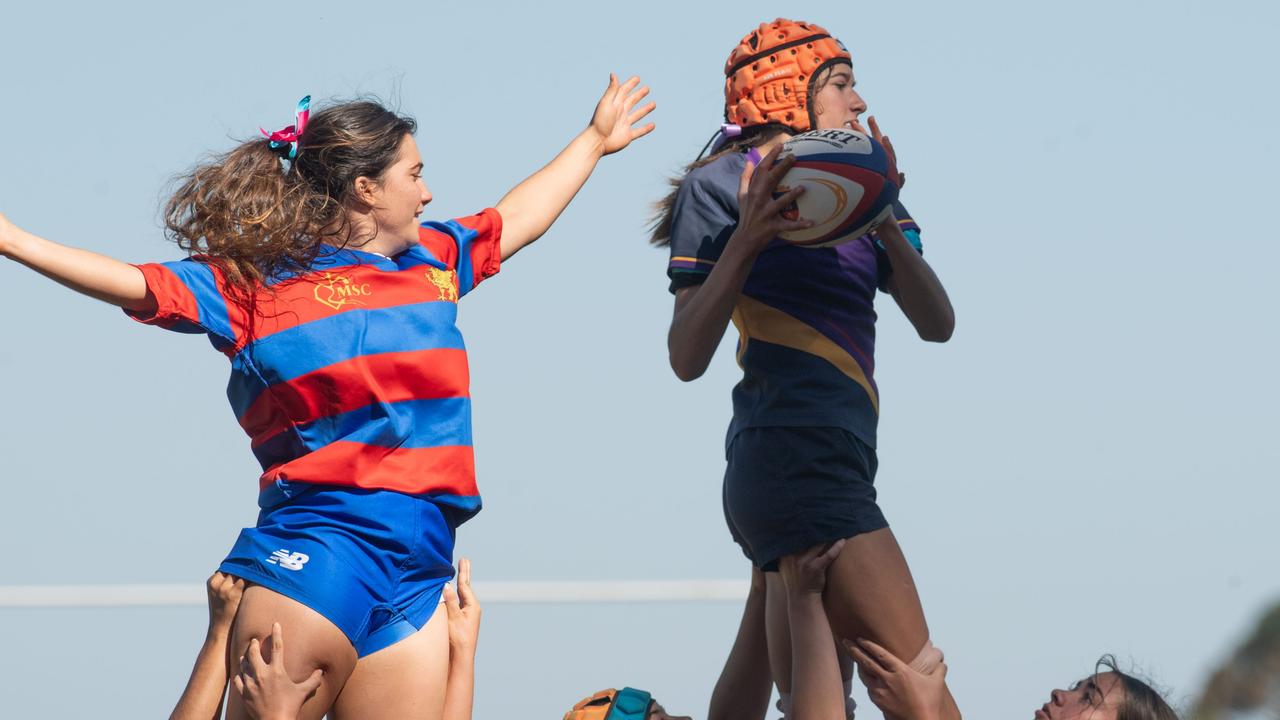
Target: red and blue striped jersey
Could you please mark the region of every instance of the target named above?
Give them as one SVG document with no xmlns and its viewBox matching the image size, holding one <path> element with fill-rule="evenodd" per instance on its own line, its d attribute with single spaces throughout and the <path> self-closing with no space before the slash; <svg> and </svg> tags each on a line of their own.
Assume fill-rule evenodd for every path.
<svg viewBox="0 0 1280 720">
<path fill-rule="evenodd" d="M 262 467 L 259 502 L 265 505 L 289 494 L 293 482 L 382 489 L 427 496 L 471 515 L 481 508 L 474 469 L 468 363 L 462 337 L 456 325 L 457 300 L 500 268 L 501 216 L 489 208 L 476 215 L 419 227 L 420 243 L 392 258 L 347 248 L 324 250 L 308 271 L 257 287 L 251 303 L 236 302 L 218 265 L 198 258 L 139 266 L 158 305 L 152 315 L 130 313 L 137 320 L 181 332 L 204 333 L 232 362 L 227 392 L 232 408 Z"/>
</svg>

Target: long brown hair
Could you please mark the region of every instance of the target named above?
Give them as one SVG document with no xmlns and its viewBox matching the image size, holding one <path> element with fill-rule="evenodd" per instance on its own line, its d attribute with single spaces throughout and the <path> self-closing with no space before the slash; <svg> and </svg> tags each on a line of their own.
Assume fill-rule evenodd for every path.
<svg viewBox="0 0 1280 720">
<path fill-rule="evenodd" d="M 1095 671 L 1095 675 L 1104 668 L 1117 676 L 1124 691 L 1124 697 L 1117 711 L 1116 720 L 1178 720 L 1178 716 L 1160 694 L 1146 682 L 1128 673 L 1119 670 L 1114 655 L 1105 655 L 1098 661 Z"/>
<path fill-rule="evenodd" d="M 671 189 L 667 195 L 653 204 L 653 212 L 650 223 L 651 234 L 650 239 L 651 244 L 661 247 L 670 243 L 675 200 L 686 177 L 691 171 L 711 163 L 726 155 L 745 152 L 751 148 L 765 144 L 778 134 L 791 132 L 786 126 L 775 123 L 767 124 L 743 128 L 740 135 L 731 139 L 709 156 L 698 159 L 686 166 L 681 174 L 667 179 Z"/>
<path fill-rule="evenodd" d="M 359 177 L 379 178 L 394 161 L 405 137 L 416 131 L 416 122 L 368 100 L 333 105 L 312 115 L 302 134 L 295 159 L 283 161 L 265 138 L 248 141 L 179 177 L 179 187 L 165 205 L 166 235 L 190 254 L 203 255 L 219 266 L 235 289 L 249 295 L 254 286 L 277 274 L 305 271 L 312 264 L 325 243 L 343 246 L 348 240 L 349 225 L 345 209 Z"/>
</svg>

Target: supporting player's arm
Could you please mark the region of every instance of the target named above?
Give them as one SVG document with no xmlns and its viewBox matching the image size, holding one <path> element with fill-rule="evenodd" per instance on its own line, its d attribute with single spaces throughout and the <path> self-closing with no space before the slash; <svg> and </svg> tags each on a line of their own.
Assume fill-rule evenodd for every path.
<svg viewBox="0 0 1280 720">
<path fill-rule="evenodd" d="M 216 720 L 220 717 L 229 675 L 228 641 L 230 632 L 245 585 L 244 580 L 216 571 L 206 583 L 209 613 L 209 624 L 207 633 L 186 687 L 171 715 L 171 720 Z"/>
<path fill-rule="evenodd" d="M 480 625 L 481 608 L 471 586 L 470 560 L 462 558 L 459 562 L 456 590 L 446 585 L 444 595 L 448 620 L 450 653 L 443 720 L 471 720 L 474 694 L 474 665 Z"/>
<path fill-rule="evenodd" d="M 136 267 L 90 251 L 68 247 L 42 238 L 18 228 L 4 216 L 0 214 L 0 256 L 16 261 L 75 291 L 126 309 L 143 312 L 154 311 L 156 301 L 149 295 L 143 273 Z"/>
<path fill-rule="evenodd" d="M 765 626 L 765 583 L 762 571 L 753 567 L 750 593 L 747 598 L 736 639 L 711 697 L 708 720 L 762 720 L 766 717 L 772 686 L 772 679 L 768 661 L 768 651 Z"/>
<path fill-rule="evenodd" d="M 590 124 L 547 165 L 512 189 L 495 206 L 502 218 L 501 254 L 503 261 L 543 235 L 550 227 L 585 183 L 601 158 L 624 148 L 634 140 L 654 130 L 654 123 L 634 127 L 656 107 L 652 101 L 636 111 L 635 107 L 649 92 L 648 87 L 639 87 L 639 77 L 633 77 L 621 85 L 611 73 L 609 85 L 596 108 Z"/>
<path fill-rule="evenodd" d="M 677 377 L 684 381 L 694 380 L 705 372 L 723 335 L 756 258 L 769 242 L 781 232 L 808 227 L 809 221 L 784 219 L 780 214 L 804 191 L 801 185 L 774 199 L 773 193 L 782 177 L 795 161 L 793 156 L 780 157 L 780 145 L 765 156 L 758 171 L 749 161 L 739 183 L 739 222 L 715 265 L 701 285 L 678 290 L 668 340 L 670 364 Z"/>
<path fill-rule="evenodd" d="M 792 649 L 792 691 L 794 720 L 827 720 L 845 717 L 844 688 L 838 661 L 832 642 L 832 631 L 822 599 L 828 569 L 844 545 L 843 539 L 828 546 L 816 546 L 798 554 L 784 557 L 780 567 L 786 586 Z"/>
<path fill-rule="evenodd" d="M 932 269 L 906 237 L 892 215 L 876 227 L 876 234 L 887 254 L 892 270 L 889 280 L 889 290 L 897 303 L 922 339 L 934 342 L 946 342 L 952 335 L 955 323 L 954 311 L 946 291 Z"/>
</svg>

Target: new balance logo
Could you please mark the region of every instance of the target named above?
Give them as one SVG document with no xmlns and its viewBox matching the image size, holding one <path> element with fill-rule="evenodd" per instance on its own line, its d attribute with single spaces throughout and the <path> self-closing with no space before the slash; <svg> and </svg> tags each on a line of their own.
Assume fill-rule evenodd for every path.
<svg viewBox="0 0 1280 720">
<path fill-rule="evenodd" d="M 301 570 L 306 562 L 309 560 L 309 556 L 303 553 L 295 552 L 291 553 L 287 550 L 281 549 L 273 552 L 271 557 L 267 558 L 267 562 L 271 564 L 277 564 L 287 569 L 295 571 Z"/>
</svg>

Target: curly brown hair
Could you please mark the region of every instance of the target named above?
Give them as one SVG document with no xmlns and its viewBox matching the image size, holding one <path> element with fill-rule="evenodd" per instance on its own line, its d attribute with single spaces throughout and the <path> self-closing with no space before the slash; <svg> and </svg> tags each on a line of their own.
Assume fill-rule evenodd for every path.
<svg viewBox="0 0 1280 720">
<path fill-rule="evenodd" d="M 341 247 L 351 241 L 346 210 L 359 176 L 379 179 L 396 158 L 402 141 L 417 130 L 415 119 L 397 114 L 370 100 L 336 104 L 312 115 L 301 136 L 295 159 L 284 162 L 266 139 L 250 140 L 179 177 L 179 186 L 164 208 L 166 235 L 186 251 L 218 266 L 234 289 L 247 296 L 270 277 L 306 271 L 326 244 Z"/>
</svg>

